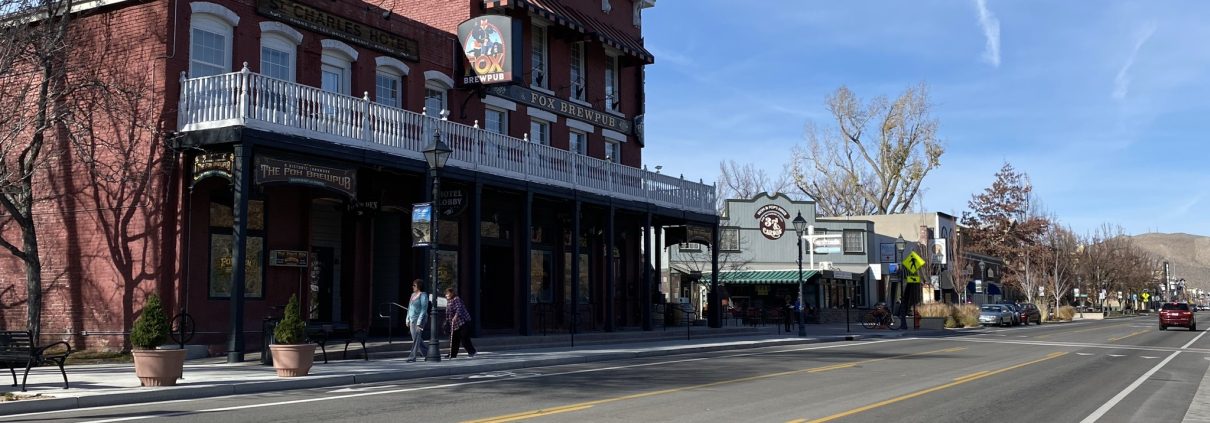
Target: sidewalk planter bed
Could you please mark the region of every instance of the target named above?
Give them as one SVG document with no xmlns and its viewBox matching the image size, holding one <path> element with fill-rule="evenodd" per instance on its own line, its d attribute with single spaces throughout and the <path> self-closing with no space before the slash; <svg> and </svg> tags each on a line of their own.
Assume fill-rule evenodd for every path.
<svg viewBox="0 0 1210 423">
<path fill-rule="evenodd" d="M 919 329 L 924 330 L 940 330 L 945 328 L 946 317 L 922 317 L 920 320 Z"/>
<path fill-rule="evenodd" d="M 141 314 L 134 324 L 130 337 L 136 374 L 142 386 L 174 386 L 183 374 L 183 366 L 186 354 L 185 349 L 155 349 L 168 339 L 168 324 L 158 296 L 153 294 L 148 297 Z"/>
<path fill-rule="evenodd" d="M 279 377 L 291 377 L 306 376 L 312 367 L 316 345 L 306 341 L 305 326 L 301 319 L 299 302 L 296 296 L 292 296 L 285 310 L 285 315 L 274 331 L 274 344 L 270 345 L 273 363 Z"/>
</svg>

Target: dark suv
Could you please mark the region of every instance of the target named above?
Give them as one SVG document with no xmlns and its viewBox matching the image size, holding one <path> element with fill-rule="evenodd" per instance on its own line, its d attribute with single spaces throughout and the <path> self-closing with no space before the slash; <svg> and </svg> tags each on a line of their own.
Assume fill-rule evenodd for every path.
<svg viewBox="0 0 1210 423">
<path fill-rule="evenodd" d="M 1196 331 L 1196 322 L 1193 314 L 1193 310 L 1188 303 L 1166 303 L 1161 306 L 1159 314 L 1159 330 L 1165 330 L 1170 326 L 1180 326 L 1185 327 L 1192 331 Z"/>
<path fill-rule="evenodd" d="M 1020 319 L 1027 326 L 1030 322 L 1034 322 L 1040 325 L 1042 323 L 1040 310 L 1036 306 L 1035 304 L 1026 302 L 1017 304 L 1019 309 Z"/>
</svg>

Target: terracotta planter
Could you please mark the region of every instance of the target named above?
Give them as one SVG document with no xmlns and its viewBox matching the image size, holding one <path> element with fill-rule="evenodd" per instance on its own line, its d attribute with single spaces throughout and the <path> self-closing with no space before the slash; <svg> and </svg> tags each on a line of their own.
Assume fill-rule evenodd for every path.
<svg viewBox="0 0 1210 423">
<path fill-rule="evenodd" d="M 136 375 L 140 380 L 142 386 L 174 386 L 183 374 L 183 366 L 187 351 L 183 349 L 167 349 L 165 350 L 132 350 L 135 365 Z"/>
<path fill-rule="evenodd" d="M 305 344 L 294 344 L 286 345 L 276 344 L 270 345 L 274 368 L 275 368 L 279 377 L 295 377 L 307 375 L 312 367 L 316 345 L 312 343 Z"/>
</svg>

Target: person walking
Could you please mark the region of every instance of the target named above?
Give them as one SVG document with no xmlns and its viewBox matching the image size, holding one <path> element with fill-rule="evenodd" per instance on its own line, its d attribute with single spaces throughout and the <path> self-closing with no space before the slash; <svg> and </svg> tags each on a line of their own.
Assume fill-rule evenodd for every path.
<svg viewBox="0 0 1210 423">
<path fill-rule="evenodd" d="M 471 321 L 471 317 L 464 304 L 461 299 L 457 296 L 453 288 L 446 288 L 445 292 L 445 296 L 447 300 L 446 319 L 451 332 L 450 353 L 446 359 L 453 359 L 457 357 L 460 345 L 464 345 L 469 357 L 473 358 L 477 352 L 470 338 L 470 327 L 466 324 Z"/>
<path fill-rule="evenodd" d="M 407 362 L 415 362 L 418 353 L 423 356 L 427 350 L 427 345 L 423 338 L 423 333 L 428 314 L 429 300 L 428 295 L 422 290 L 423 282 L 419 279 L 415 279 L 412 283 L 412 292 L 409 302 L 405 322 L 410 332 L 413 343 Z"/>
<path fill-rule="evenodd" d="M 785 332 L 790 332 L 796 308 L 794 303 L 792 300 L 790 295 L 785 295 L 785 301 L 783 307 L 783 323 Z"/>
</svg>

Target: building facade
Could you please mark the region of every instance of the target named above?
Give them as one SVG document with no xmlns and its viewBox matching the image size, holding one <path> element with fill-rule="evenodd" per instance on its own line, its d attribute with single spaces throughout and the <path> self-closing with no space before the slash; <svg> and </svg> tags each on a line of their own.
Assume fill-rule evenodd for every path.
<svg viewBox="0 0 1210 423">
<path fill-rule="evenodd" d="M 79 270 L 82 284 L 46 294 L 65 314 L 49 313 L 47 335 L 88 347 L 120 347 L 146 292 L 159 292 L 172 312 L 190 314 L 197 323 L 196 342 L 237 360 L 260 344 L 262 318 L 278 316 L 291 295 L 300 295 L 306 319 L 383 331 L 414 279 L 428 280 L 431 254 L 436 254 L 438 289 L 454 288 L 467 300 L 477 334 L 529 334 L 538 331 L 650 329 L 654 280 L 649 233 L 662 227 L 699 228 L 697 242 L 710 243 L 716 223 L 713 186 L 645 171 L 642 166 L 643 68 L 655 60 L 642 46 L 641 12 L 655 3 L 647 0 L 562 3 L 547 1 L 233 1 L 119 2 L 90 11 L 83 19 L 130 19 L 127 26 L 146 29 L 142 48 L 124 51 L 126 62 L 146 63 L 153 94 L 146 100 L 168 130 L 147 134 L 133 150 L 153 153 L 154 184 L 141 191 L 150 207 L 131 207 L 138 228 L 126 234 L 137 252 L 124 259 L 144 277 L 133 280 L 103 266 Z M 487 49 L 474 37 L 459 37 L 459 24 L 495 16 L 509 21 L 508 41 Z M 491 84 L 476 78 L 473 52 L 497 53 L 510 50 L 512 78 Z M 434 240 L 412 225 L 413 205 L 431 201 L 438 230 Z M 435 175 L 422 154 L 437 138 L 453 149 L 447 165 Z M 116 310 L 126 317 L 116 322 L 72 310 Z M 5 326 L 18 326 L 19 314 L 6 312 Z M 98 228 L 84 228 L 68 240 L 87 236 Z M 11 290 L 6 301 L 19 301 L 21 290 Z"/>
</svg>

